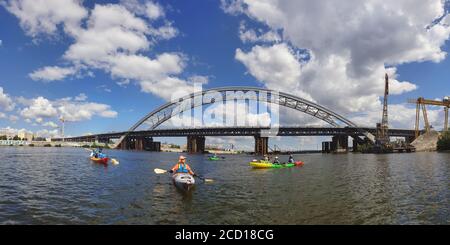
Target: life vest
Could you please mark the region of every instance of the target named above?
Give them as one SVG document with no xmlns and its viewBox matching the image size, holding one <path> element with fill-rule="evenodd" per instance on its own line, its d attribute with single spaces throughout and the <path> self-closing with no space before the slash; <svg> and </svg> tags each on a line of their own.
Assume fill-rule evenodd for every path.
<svg viewBox="0 0 450 245">
<path fill-rule="evenodd" d="M 187 173 L 190 171 L 185 167 L 182 165 L 184 164 L 178 163 L 178 169 L 175 171 L 178 173 Z"/>
</svg>

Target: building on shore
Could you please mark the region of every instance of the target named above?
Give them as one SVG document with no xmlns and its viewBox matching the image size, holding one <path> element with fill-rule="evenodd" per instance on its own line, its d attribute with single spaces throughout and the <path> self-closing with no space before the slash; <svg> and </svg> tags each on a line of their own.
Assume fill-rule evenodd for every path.
<svg viewBox="0 0 450 245">
<path fill-rule="evenodd" d="M 19 138 L 27 141 L 32 141 L 34 137 L 34 134 L 31 132 L 24 129 L 20 129 L 22 130 L 19 130 L 17 134 Z"/>
<path fill-rule="evenodd" d="M 0 131 L 0 136 L 6 136 L 7 139 L 13 139 L 16 135 L 17 132 L 15 130 L 8 127 L 6 128 L 1 128 Z"/>
</svg>

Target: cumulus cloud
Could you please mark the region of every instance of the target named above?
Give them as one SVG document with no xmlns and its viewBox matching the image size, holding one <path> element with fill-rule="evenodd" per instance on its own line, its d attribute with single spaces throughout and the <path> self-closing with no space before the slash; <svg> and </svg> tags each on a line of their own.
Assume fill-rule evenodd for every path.
<svg viewBox="0 0 450 245">
<path fill-rule="evenodd" d="M 51 121 L 47 122 L 46 122 L 42 124 L 42 126 L 54 128 L 58 128 L 59 126 L 55 123 Z"/>
<path fill-rule="evenodd" d="M 45 117 L 45 118 L 56 117 L 58 113 L 58 111 L 57 110 L 49 100 L 41 96 L 38 97 L 32 100 L 32 104 L 28 107 L 25 108 L 21 110 L 20 114 L 25 118 L 31 119 L 35 119 Z"/>
<path fill-rule="evenodd" d="M 26 34 L 33 37 L 36 37 L 40 34 L 54 34 L 58 31 L 58 26 L 62 25 L 67 32 L 73 32 L 79 29 L 80 21 L 87 16 L 88 11 L 82 7 L 81 0 L 7 0 L 1 3 L 10 12 L 19 18 L 21 27 L 25 30 Z"/>
<path fill-rule="evenodd" d="M 51 130 L 45 129 L 40 129 L 42 130 L 39 130 L 34 134 L 38 137 L 49 138 L 60 137 L 58 129 Z"/>
<path fill-rule="evenodd" d="M 20 111 L 21 116 L 26 119 L 31 123 L 30 119 L 34 119 L 38 123 L 43 123 L 45 119 L 58 117 L 62 117 L 67 121 L 79 121 L 90 120 L 93 116 L 97 116 L 107 118 L 113 118 L 117 117 L 117 112 L 111 109 L 109 105 L 98 103 L 76 100 L 69 97 L 53 101 L 51 101 L 41 96 L 24 102 L 29 105 Z M 52 127 L 55 125 L 50 122 L 43 125 Z"/>
<path fill-rule="evenodd" d="M 87 94 L 81 93 L 73 99 L 76 101 L 85 101 L 88 97 L 85 95 Z"/>
<path fill-rule="evenodd" d="M 46 81 L 46 82 L 58 80 L 62 80 L 68 76 L 72 75 L 76 73 L 76 69 L 71 67 L 63 68 L 65 67 L 52 66 L 48 66 L 39 69 L 33 72 L 29 75 L 31 79 L 36 80 L 34 81 L 39 80 Z"/>
<path fill-rule="evenodd" d="M 237 48 L 235 58 L 245 65 L 249 73 L 270 88 L 285 90 L 310 99 L 333 109 L 342 114 L 360 113 L 366 111 L 374 111 L 380 108 L 380 98 L 383 94 L 384 84 L 384 73 L 388 73 L 390 77 L 391 95 L 400 94 L 417 89 L 416 85 L 408 81 L 398 81 L 395 66 L 402 63 L 429 61 L 440 62 L 446 57 L 446 52 L 441 48 L 450 35 L 449 18 L 444 9 L 444 1 L 436 0 L 424 1 L 420 0 L 387 2 L 378 0 L 360 1 L 354 0 L 342 2 L 318 1 L 283 1 L 263 0 L 259 1 L 241 0 L 221 0 L 225 12 L 236 15 L 243 14 L 267 27 L 271 30 L 281 34 L 283 42 L 270 45 L 255 45 L 249 52 Z M 250 35 L 242 41 L 252 41 L 254 36 Z"/>
<path fill-rule="evenodd" d="M 157 3 L 153 1 L 148 1 L 143 4 L 138 0 L 121 0 L 120 3 L 124 6 L 130 11 L 138 15 L 145 16 L 151 20 L 155 20 L 161 18 L 165 16 L 165 12 L 163 7 Z"/>
<path fill-rule="evenodd" d="M 9 95 L 5 93 L 2 87 L 0 87 L 0 110 L 11 111 L 14 109 L 15 105 L 13 101 Z"/>
<path fill-rule="evenodd" d="M 246 43 L 265 42 L 279 42 L 282 40 L 280 36 L 276 31 L 272 30 L 266 31 L 268 32 L 260 33 L 263 31 L 257 31 L 253 29 L 248 29 L 243 21 L 240 23 L 239 32 L 239 36 L 242 42 Z"/>
<path fill-rule="evenodd" d="M 38 33 L 54 33 L 58 25 L 62 23 L 64 32 L 74 40 L 65 52 L 62 58 L 70 65 L 69 69 L 56 66 L 44 67 L 30 74 L 31 79 L 48 81 L 61 80 L 78 72 L 95 69 L 102 70 L 116 79 L 120 79 L 119 83 L 123 85 L 132 81 L 138 84 L 143 92 L 152 93 L 167 100 L 171 98 L 171 93 L 175 87 L 177 91 L 192 90 L 192 84 L 179 76 L 186 66 L 186 58 L 184 54 L 166 52 L 147 56 L 148 52 L 160 41 L 171 39 L 178 35 L 178 31 L 171 22 L 165 19 L 165 13 L 163 7 L 153 1 L 124 0 L 117 4 L 96 4 L 88 11 L 78 0 L 64 0 L 68 4 L 62 8 L 57 8 L 61 3 L 57 1 L 46 1 L 42 0 L 38 3 L 33 2 L 34 6 L 45 5 L 39 9 L 31 8 L 31 1 L 16 1 L 5 3 L 6 8 L 18 18 L 27 34 L 33 36 Z M 64 18 L 62 17 L 68 12 L 73 13 L 67 9 L 75 9 L 74 13 Z M 161 21 L 155 22 L 156 18 Z"/>
<path fill-rule="evenodd" d="M 389 114 L 389 123 L 390 127 L 397 128 L 411 129 L 415 127 L 416 109 L 414 105 L 402 104 L 394 104 L 389 106 L 388 110 Z M 356 123 L 363 126 L 373 127 L 377 123 L 381 122 L 381 116 L 382 108 L 381 106 L 376 110 L 372 110 L 360 115 L 353 116 L 351 119 Z M 427 111 L 429 123 L 436 128 L 443 128 L 443 112 L 442 108 L 436 108 L 428 106 Z M 423 119 L 421 114 L 420 119 L 421 129 L 424 125 Z"/>
</svg>

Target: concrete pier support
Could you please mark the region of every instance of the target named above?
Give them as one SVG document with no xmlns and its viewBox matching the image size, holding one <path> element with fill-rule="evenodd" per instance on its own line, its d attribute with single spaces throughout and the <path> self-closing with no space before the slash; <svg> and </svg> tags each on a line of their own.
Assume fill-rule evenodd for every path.
<svg viewBox="0 0 450 245">
<path fill-rule="evenodd" d="M 120 144 L 119 147 L 122 150 L 127 150 L 129 149 L 130 141 L 129 143 L 129 138 L 127 137 L 126 136 Z"/>
<path fill-rule="evenodd" d="M 153 138 L 151 137 L 143 137 L 142 142 L 143 140 L 143 150 L 155 152 L 160 152 L 161 150 L 161 143 L 159 142 L 153 141 Z"/>
<path fill-rule="evenodd" d="M 191 154 L 204 153 L 205 151 L 205 137 L 203 136 L 188 136 L 187 139 L 187 152 Z"/>
<path fill-rule="evenodd" d="M 358 151 L 358 147 L 359 145 L 357 141 L 358 140 L 353 139 L 353 144 L 352 149 L 353 147 L 353 152 L 357 152 Z"/>
<path fill-rule="evenodd" d="M 322 153 L 331 153 L 331 143 L 333 142 L 325 141 L 327 142 L 322 142 Z"/>
<path fill-rule="evenodd" d="M 161 146 L 160 142 L 154 142 L 152 137 L 145 137 L 141 136 L 143 137 L 126 137 L 121 143 L 118 148 L 124 150 L 148 151 L 154 151 L 158 152 L 161 150 Z"/>
<path fill-rule="evenodd" d="M 264 155 L 268 154 L 268 137 L 255 136 L 255 155 Z"/>
<path fill-rule="evenodd" d="M 344 136 L 338 135 L 340 136 L 333 136 L 332 139 L 331 149 L 333 153 L 347 153 L 348 151 L 348 136 Z"/>
</svg>

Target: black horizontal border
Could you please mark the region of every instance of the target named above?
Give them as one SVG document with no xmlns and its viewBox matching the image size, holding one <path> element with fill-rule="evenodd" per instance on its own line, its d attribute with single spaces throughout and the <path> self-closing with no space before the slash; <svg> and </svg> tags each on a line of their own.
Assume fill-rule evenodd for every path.
<svg viewBox="0 0 450 245">
<path fill-rule="evenodd" d="M 326 226 L 316 225 L 302 226 L 294 225 L 290 226 L 266 225 L 262 226 L 256 225 L 249 226 L 245 225 L 212 225 L 186 226 L 170 225 L 166 226 L 158 225 L 145 226 L 141 225 L 91 225 L 83 226 L 63 225 L 59 226 L 51 225 L 35 225 L 30 226 L 0 226 L 0 239 L 12 239 L 17 242 L 23 239 L 44 242 L 61 243 L 61 237 L 64 241 L 77 242 L 108 242 L 124 244 L 144 244 L 156 240 L 185 244 L 202 244 L 239 242 L 247 244 L 252 243 L 263 244 L 287 242 L 295 240 L 321 242 L 342 242 L 360 244 L 378 242 L 383 243 L 397 241 L 401 242 L 412 241 L 417 242 L 421 241 L 429 243 L 433 240 L 445 237 L 449 232 L 449 226 L 336 226 L 332 225 Z M 208 233 L 209 238 L 205 239 L 204 233 Z"/>
</svg>

